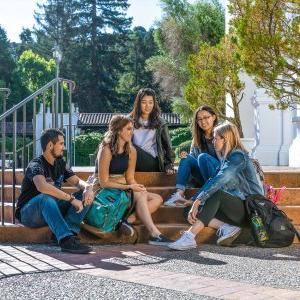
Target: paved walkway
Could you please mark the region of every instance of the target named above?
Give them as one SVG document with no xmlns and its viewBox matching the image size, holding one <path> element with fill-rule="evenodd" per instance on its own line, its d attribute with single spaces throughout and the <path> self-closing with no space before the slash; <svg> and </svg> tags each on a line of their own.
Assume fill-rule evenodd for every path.
<svg viewBox="0 0 300 300">
<path fill-rule="evenodd" d="M 279 289 L 248 284 L 228 280 L 216 279 L 209 277 L 191 275 L 184 273 L 177 273 L 150 269 L 142 267 L 131 267 L 129 270 L 115 271 L 99 269 L 85 270 L 79 272 L 91 275 L 140 284 L 183 292 L 212 297 L 219 297 L 223 299 L 300 299 L 300 291 L 294 291 L 287 289 Z"/>
<path fill-rule="evenodd" d="M 45 277 L 50 273 L 56 272 L 63 273 L 69 272 L 63 279 L 73 278 L 71 282 L 77 285 L 75 274 L 81 274 L 90 278 L 109 279 L 121 283 L 129 283 L 135 285 L 140 289 L 150 288 L 160 290 L 160 295 L 174 291 L 178 293 L 175 298 L 187 295 L 201 299 L 212 299 L 265 299 L 300 299 L 300 279 L 299 275 L 300 265 L 300 252 L 297 246 L 284 249 L 261 249 L 244 247 L 232 248 L 222 248 L 214 246 L 204 246 L 192 251 L 180 252 L 169 251 L 164 248 L 147 245 L 137 245 L 103 246 L 95 247 L 95 253 L 88 255 L 74 255 L 60 252 L 58 247 L 53 247 L 37 245 L 26 246 L 2 245 L 0 249 L 0 281 L 1 299 L 14 299 L 11 294 L 5 295 L 5 287 L 10 283 L 9 278 L 14 278 L 15 289 L 18 289 L 18 280 L 26 287 L 23 276 L 14 276 L 17 275 L 36 276 L 43 272 Z M 125 299 L 122 294 L 111 298 Z M 106 288 L 100 285 L 98 289 Z M 59 283 L 63 283 L 61 278 Z M 60 298 L 56 295 L 56 299 Z"/>
</svg>

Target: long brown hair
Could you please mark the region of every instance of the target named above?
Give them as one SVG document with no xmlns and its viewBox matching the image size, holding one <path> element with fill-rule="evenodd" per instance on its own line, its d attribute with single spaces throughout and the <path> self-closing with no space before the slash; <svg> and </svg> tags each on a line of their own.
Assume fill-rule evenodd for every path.
<svg viewBox="0 0 300 300">
<path fill-rule="evenodd" d="M 101 144 L 100 143 L 100 147 L 103 146 L 109 145 L 112 155 L 116 155 L 118 152 L 118 145 L 117 143 L 119 134 L 122 129 L 129 123 L 133 123 L 133 121 L 129 116 L 123 115 L 114 115 L 110 121 L 108 131 L 105 133 L 104 138 Z M 126 142 L 124 146 L 124 149 L 125 153 L 129 154 L 130 150 L 131 142 Z"/>
<path fill-rule="evenodd" d="M 139 118 L 141 117 L 141 103 L 142 99 L 146 96 L 152 96 L 153 98 L 154 104 L 153 109 L 150 114 L 149 117 L 149 122 L 147 127 L 151 129 L 154 129 L 158 127 L 160 123 L 160 118 L 161 112 L 157 99 L 156 95 L 154 90 L 150 88 L 143 88 L 139 90 L 137 94 L 134 102 L 133 109 L 130 114 L 131 117 L 134 121 L 134 128 L 138 128 L 142 126 L 139 122 Z"/>
<path fill-rule="evenodd" d="M 215 119 L 213 124 L 214 128 L 218 123 L 218 117 L 214 110 L 209 106 L 203 105 L 196 110 L 193 116 L 192 127 L 193 145 L 196 146 L 202 150 L 200 151 L 208 151 L 208 148 L 203 129 L 201 128 L 200 127 L 197 121 L 197 116 L 200 111 L 205 111 L 209 113 L 210 115 L 215 116 Z"/>
<path fill-rule="evenodd" d="M 226 123 L 221 124 L 214 128 L 214 134 L 223 138 L 225 142 L 224 145 L 223 154 L 223 158 L 226 158 L 231 151 L 237 149 L 241 150 L 245 152 L 248 152 L 245 148 L 241 141 L 238 129 L 235 125 L 229 122 L 224 122 Z"/>
</svg>

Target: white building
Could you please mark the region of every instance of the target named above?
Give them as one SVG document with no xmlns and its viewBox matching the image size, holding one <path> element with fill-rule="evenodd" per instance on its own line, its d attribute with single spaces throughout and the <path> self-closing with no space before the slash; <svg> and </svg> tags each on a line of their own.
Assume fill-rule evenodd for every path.
<svg viewBox="0 0 300 300">
<path fill-rule="evenodd" d="M 40 142 L 40 137 L 43 130 L 43 106 L 41 103 L 40 108 L 38 113 L 36 116 L 36 142 L 37 140 L 36 147 L 36 156 L 40 155 L 42 152 L 41 146 L 39 140 Z M 58 114 L 58 127 L 64 129 L 65 138 L 66 144 L 66 149 L 67 151 L 69 146 L 67 142 L 68 140 L 69 142 L 69 113 L 63 113 L 63 126 L 61 126 L 61 114 Z M 79 114 L 78 109 L 75 109 L 73 103 L 71 108 L 72 112 L 72 136 L 73 138 L 77 134 L 76 130 L 80 130 L 77 127 L 79 116 Z M 46 110 L 45 115 L 45 129 L 55 127 L 52 123 L 52 112 L 51 114 L 50 109 L 49 106 Z"/>
<path fill-rule="evenodd" d="M 250 147 L 254 156 L 259 160 L 262 165 L 300 167 L 300 107 L 296 110 L 287 110 L 283 111 L 277 110 L 270 110 L 268 105 L 275 103 L 274 99 L 268 95 L 264 89 L 257 87 L 251 77 L 246 74 L 241 74 L 241 78 L 245 83 L 245 94 L 240 106 L 240 112 L 242 125 L 245 138 L 253 140 L 254 145 Z M 225 5 L 226 27 L 226 32 L 228 32 L 228 27 L 230 16 L 227 9 L 227 5 Z M 228 109 L 225 113 L 229 115 L 233 113 Z"/>
</svg>

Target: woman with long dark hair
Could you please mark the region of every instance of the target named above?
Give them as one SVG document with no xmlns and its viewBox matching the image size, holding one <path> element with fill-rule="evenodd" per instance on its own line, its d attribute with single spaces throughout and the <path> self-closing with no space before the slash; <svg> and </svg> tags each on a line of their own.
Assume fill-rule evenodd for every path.
<svg viewBox="0 0 300 300">
<path fill-rule="evenodd" d="M 186 203 L 186 200 L 184 194 L 186 186 L 191 176 L 196 180 L 198 185 L 203 185 L 207 179 L 216 172 L 218 165 L 211 162 L 203 161 L 202 156 L 198 157 L 202 153 L 207 153 L 217 159 L 217 157 L 213 143 L 213 129 L 218 123 L 218 117 L 214 110 L 210 107 L 205 105 L 198 108 L 194 114 L 192 124 L 192 138 L 193 136 L 190 153 L 184 152 L 180 153 L 181 160 L 178 169 L 176 181 L 176 191 L 163 205 L 174 206 Z"/>
<path fill-rule="evenodd" d="M 171 241 L 164 236 L 160 232 L 153 222 L 151 215 L 154 212 L 161 206 L 163 200 L 160 195 L 147 192 L 146 187 L 136 182 L 134 176 L 136 161 L 136 151 L 131 143 L 133 128 L 133 120 L 128 116 L 117 115 L 112 118 L 109 125 L 109 129 L 100 145 L 96 162 L 95 174 L 97 174 L 101 188 L 128 190 L 129 189 L 133 191 L 134 197 L 135 212 L 122 222 L 121 229 L 124 234 L 133 235 L 134 231 L 131 225 L 138 217 L 148 230 L 150 234 L 149 243 L 156 245 L 165 245 Z"/>
<path fill-rule="evenodd" d="M 254 166 L 247 152 L 241 142 L 238 130 L 234 124 L 227 123 L 217 126 L 214 130 L 214 138 L 213 142 L 217 153 L 220 159 L 220 167 L 216 175 L 206 182 L 202 188 L 196 193 L 194 202 L 188 216 L 188 221 L 192 226 L 186 231 L 182 235 L 177 241 L 167 246 L 176 250 L 184 250 L 198 247 L 195 238 L 206 226 L 217 229 L 218 237 L 217 245 L 229 246 L 237 238 L 241 231 L 241 227 L 247 225 L 246 211 L 244 201 L 247 196 L 257 194 L 263 195 L 263 190 L 257 178 Z M 216 159 L 206 153 L 201 155 L 206 156 L 207 160 L 213 161 Z"/>
<path fill-rule="evenodd" d="M 138 91 L 134 104 L 133 109 L 130 115 L 134 121 L 133 142 L 137 152 L 137 160 L 136 171 L 147 172 L 165 172 L 168 174 L 174 174 L 173 165 L 175 157 L 174 151 L 172 149 L 167 123 L 164 119 L 161 118 L 161 111 L 154 90 L 147 88 L 143 88 Z"/>
</svg>

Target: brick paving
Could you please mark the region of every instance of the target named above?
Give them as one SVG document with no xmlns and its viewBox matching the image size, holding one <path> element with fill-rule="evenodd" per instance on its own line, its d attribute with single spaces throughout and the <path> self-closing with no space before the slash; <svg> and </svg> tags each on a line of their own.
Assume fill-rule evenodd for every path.
<svg viewBox="0 0 300 300">
<path fill-rule="evenodd" d="M 88 255 L 76 255 L 61 253 L 57 247 L 50 247 L 40 248 L 21 246 L 10 246 L 0 245 L 0 279 L 16 275 L 20 275 L 53 272 L 64 272 L 69 271 L 87 275 L 142 285 L 150 287 L 170 290 L 174 291 L 224 299 L 300 299 L 300 291 L 264 286 L 231 280 L 214 278 L 180 272 L 169 271 L 147 267 L 147 265 L 155 264 L 164 262 L 164 258 L 153 255 L 159 251 L 165 251 L 165 249 L 148 245 L 139 245 L 138 247 L 130 245 L 114 246 L 110 246 L 99 248 L 95 248 L 95 253 Z M 128 263 L 128 259 L 132 259 L 134 263 Z"/>
<path fill-rule="evenodd" d="M 149 286 L 196 294 L 205 296 L 216 297 L 223 299 L 284 299 L 300 299 L 300 291 L 294 291 L 287 289 L 279 289 L 254 285 L 228 280 L 216 279 L 208 277 L 192 275 L 188 275 L 184 273 L 177 273 L 158 270 L 154 271 L 148 268 L 137 266 L 133 266 L 128 270 L 118 271 L 106 270 L 97 268 L 93 269 L 76 271 L 81 273 L 134 283 Z"/>
</svg>

